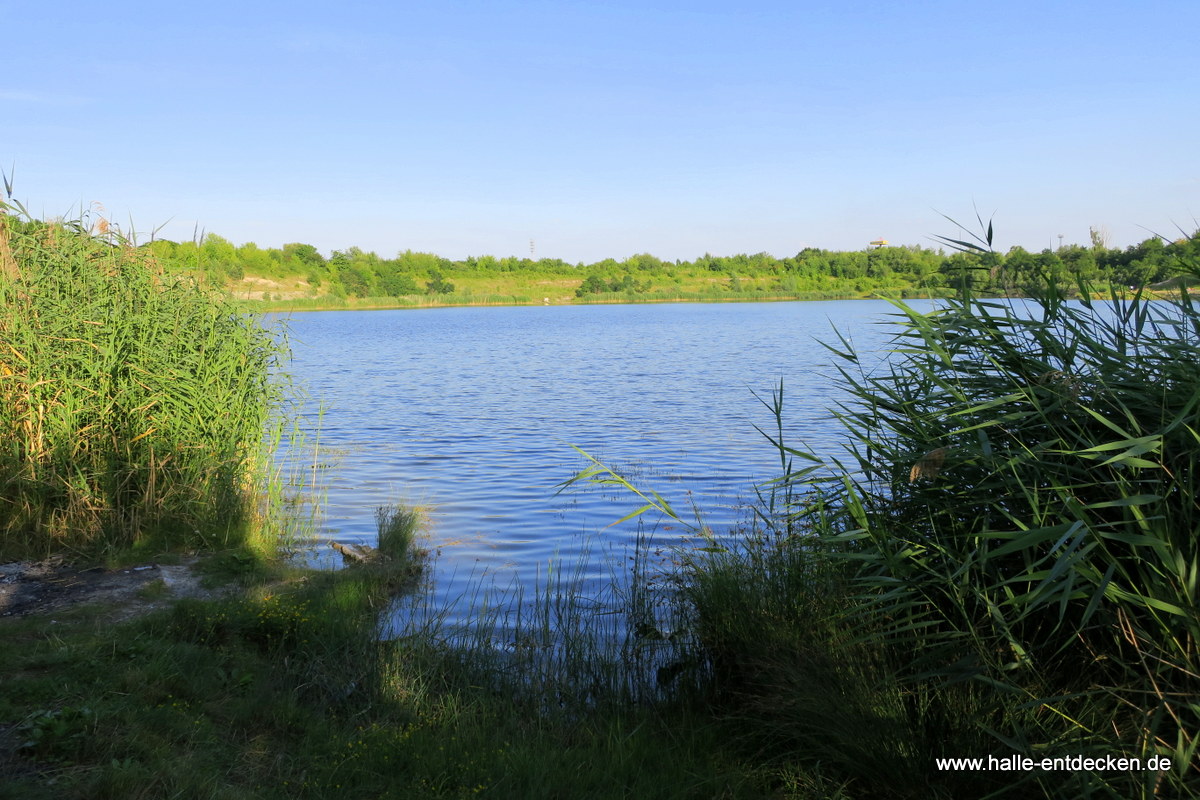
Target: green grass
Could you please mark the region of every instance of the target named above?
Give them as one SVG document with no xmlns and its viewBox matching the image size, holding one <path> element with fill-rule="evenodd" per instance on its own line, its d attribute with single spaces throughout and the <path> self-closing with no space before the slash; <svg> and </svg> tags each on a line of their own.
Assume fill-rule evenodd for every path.
<svg viewBox="0 0 1200 800">
<path fill-rule="evenodd" d="M 415 537 L 421 523 L 421 517 L 417 508 L 405 506 L 385 506 L 379 508 L 376 515 L 379 551 L 385 556 L 406 554 L 413 546 Z"/>
<path fill-rule="evenodd" d="M 634 703 L 607 646 L 586 638 L 584 612 L 569 590 L 571 572 L 548 583 L 520 625 L 483 614 L 471 637 L 452 636 L 434 613 L 409 626 L 394 641 L 379 641 L 379 618 L 399 587 L 411 592 L 422 559 L 412 537 L 418 515 L 409 508 L 380 510 L 379 543 L 385 559 L 332 572 L 309 572 L 265 565 L 253 573 L 238 572 L 238 590 L 222 601 L 185 601 L 153 616 L 113 628 L 82 611 L 47 626 L 44 620 L 0 620 L 0 673 L 0 731 L 10 735 L 14 752 L 0 759 L 0 796 L 40 798 L 194 797 L 198 798 L 457 797 L 763 797 L 770 789 L 769 777 L 727 747 L 705 713 L 682 703 Z M 522 643 L 516 649 L 495 646 L 507 635 Z M 419 592 L 399 602 L 422 603 Z"/>
</svg>

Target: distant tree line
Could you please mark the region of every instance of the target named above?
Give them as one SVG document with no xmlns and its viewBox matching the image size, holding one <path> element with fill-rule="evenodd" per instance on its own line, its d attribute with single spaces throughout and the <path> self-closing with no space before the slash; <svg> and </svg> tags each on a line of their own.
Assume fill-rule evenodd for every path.
<svg viewBox="0 0 1200 800">
<path fill-rule="evenodd" d="M 976 294 L 1021 295 L 1035 292 L 1048 281 L 1068 289 L 1082 281 L 1092 285 L 1147 286 L 1171 279 L 1181 258 L 1200 259 L 1200 231 L 1173 242 L 1154 237 L 1124 249 L 1108 248 L 1095 236 L 1090 246 L 1073 245 L 1033 252 L 1015 246 L 1006 253 L 962 253 L 918 246 L 884 246 L 851 252 L 806 248 L 790 258 L 777 258 L 768 254 L 717 256 L 707 254 L 690 261 L 665 261 L 649 254 L 637 254 L 620 261 L 611 258 L 591 264 L 572 264 L 558 259 L 479 256 L 456 261 L 428 253 L 406 250 L 389 259 L 356 247 L 335 251 L 327 258 L 310 244 L 289 243 L 280 248 L 261 248 L 250 242 L 239 247 L 213 233 L 198 242 L 155 241 L 148 245 L 168 267 L 193 272 L 217 287 L 251 276 L 275 279 L 302 278 L 322 294 L 349 297 L 453 294 L 457 277 L 510 275 L 518 284 L 522 278 L 578 278 L 577 296 L 608 293 L 642 293 L 655 289 L 668 289 L 686 279 L 704 278 L 726 291 L 770 291 L 784 294 L 829 291 L 845 292 L 946 293 L 967 285 Z"/>
</svg>

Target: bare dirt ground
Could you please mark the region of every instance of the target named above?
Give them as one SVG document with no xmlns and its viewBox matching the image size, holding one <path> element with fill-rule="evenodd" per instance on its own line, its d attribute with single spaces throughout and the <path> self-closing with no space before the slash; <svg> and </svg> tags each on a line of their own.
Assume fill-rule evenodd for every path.
<svg viewBox="0 0 1200 800">
<path fill-rule="evenodd" d="M 292 300 L 311 296 L 311 285 L 306 281 L 296 278 L 290 278 L 283 282 L 252 276 L 247 276 L 234 286 L 232 293 L 238 298 L 261 300 L 268 294 L 279 300 Z"/>
<path fill-rule="evenodd" d="M 165 606 L 174 600 L 184 597 L 211 598 L 223 591 L 204 587 L 194 567 L 199 559 L 187 557 L 178 564 L 162 565 L 153 563 L 112 570 L 101 567 L 78 569 L 54 559 L 36 562 L 14 562 L 0 565 L 0 619 L 33 615 L 47 615 L 85 604 L 102 603 L 111 607 L 112 621 L 124 620 Z"/>
</svg>

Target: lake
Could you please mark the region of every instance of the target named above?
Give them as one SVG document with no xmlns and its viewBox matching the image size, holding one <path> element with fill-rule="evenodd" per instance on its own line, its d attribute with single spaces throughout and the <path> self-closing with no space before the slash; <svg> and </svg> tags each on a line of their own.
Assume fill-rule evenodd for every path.
<svg viewBox="0 0 1200 800">
<path fill-rule="evenodd" d="M 753 393 L 767 400 L 783 378 L 787 443 L 830 455 L 840 449 L 839 430 L 828 409 L 838 400 L 833 356 L 818 343 L 836 341 L 835 326 L 863 351 L 880 350 L 894 329 L 880 324 L 896 310 L 883 300 L 757 303 L 493 307 L 294 313 L 287 318 L 294 354 L 290 372 L 309 397 L 302 411 L 302 426 L 321 449 L 317 459 L 326 492 L 321 534 L 336 541 L 374 543 L 376 507 L 393 502 L 413 503 L 428 508 L 427 544 L 438 551 L 432 590 L 451 616 L 468 616 L 480 579 L 531 586 L 557 558 L 573 565 L 590 552 L 578 575 L 582 583 L 610 581 L 640 529 L 635 521 L 609 526 L 641 504 L 628 492 L 593 487 L 556 494 L 556 487 L 588 464 L 571 446 L 584 448 L 645 488 L 657 490 L 686 518 L 699 517 L 720 535 L 745 518 L 755 484 L 779 475 L 778 455 L 754 426 L 773 431 L 775 419 Z M 663 547 L 676 543 L 688 530 L 672 521 L 648 514 L 641 529 Z"/>
</svg>

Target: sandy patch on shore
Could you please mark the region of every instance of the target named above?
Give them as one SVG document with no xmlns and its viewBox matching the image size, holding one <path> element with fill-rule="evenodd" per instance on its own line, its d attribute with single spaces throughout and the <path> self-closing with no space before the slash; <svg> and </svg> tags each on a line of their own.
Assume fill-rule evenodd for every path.
<svg viewBox="0 0 1200 800">
<path fill-rule="evenodd" d="M 228 591 L 228 587 L 206 588 L 194 567 L 200 559 L 191 556 L 177 564 L 163 565 L 152 563 L 112 570 L 101 567 L 78 569 L 54 559 L 36 562 L 14 562 L 0 565 L 0 619 L 36 615 L 47 615 L 81 605 L 102 603 L 111 607 L 111 620 L 115 622 L 131 618 L 168 605 L 175 600 L 186 597 L 211 598 Z"/>
</svg>

